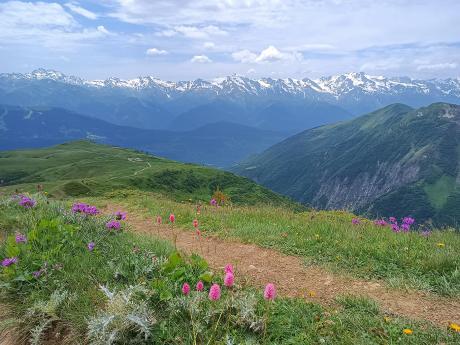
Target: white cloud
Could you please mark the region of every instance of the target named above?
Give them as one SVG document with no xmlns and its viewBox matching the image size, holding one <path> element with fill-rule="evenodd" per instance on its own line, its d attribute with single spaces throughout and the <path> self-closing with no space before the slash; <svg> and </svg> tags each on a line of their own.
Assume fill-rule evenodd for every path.
<svg viewBox="0 0 460 345">
<path fill-rule="evenodd" d="M 203 44 L 203 48 L 206 49 L 211 49 L 215 48 L 215 44 L 212 42 L 206 42 Z"/>
<path fill-rule="evenodd" d="M 204 27 L 188 26 L 178 26 L 174 28 L 176 32 L 180 33 L 186 37 L 196 39 L 206 39 L 212 36 L 224 36 L 228 34 L 226 31 L 222 30 L 216 26 L 212 25 L 209 25 Z"/>
<path fill-rule="evenodd" d="M 178 34 L 177 33 L 175 30 L 167 29 L 168 30 L 163 30 L 159 32 L 158 32 L 154 35 L 161 37 L 172 37 Z"/>
<path fill-rule="evenodd" d="M 440 70 L 453 69 L 457 68 L 458 65 L 455 63 L 437 63 L 435 64 L 426 64 L 417 66 L 417 70 L 420 71 L 431 71 Z"/>
<path fill-rule="evenodd" d="M 262 51 L 258 54 L 257 54 L 248 50 L 243 50 L 232 53 L 232 58 L 236 61 L 243 63 L 266 63 L 287 60 L 294 60 L 301 61 L 303 58 L 302 54 L 297 52 L 289 53 L 282 52 L 275 47 L 271 45 Z"/>
<path fill-rule="evenodd" d="M 213 61 L 210 58 L 205 55 L 194 55 L 190 61 L 193 63 L 210 63 Z"/>
<path fill-rule="evenodd" d="M 101 25 L 97 27 L 97 31 L 98 31 L 106 35 L 108 35 L 111 33 L 102 25 Z"/>
<path fill-rule="evenodd" d="M 98 18 L 98 16 L 97 14 L 86 9 L 73 2 L 70 2 L 65 4 L 65 6 L 71 10 L 73 12 L 87 18 L 88 19 L 94 20 Z"/>
<path fill-rule="evenodd" d="M 165 50 L 163 50 L 156 48 L 149 48 L 151 49 L 147 49 L 146 54 L 150 56 L 165 55 L 169 53 Z"/>
</svg>

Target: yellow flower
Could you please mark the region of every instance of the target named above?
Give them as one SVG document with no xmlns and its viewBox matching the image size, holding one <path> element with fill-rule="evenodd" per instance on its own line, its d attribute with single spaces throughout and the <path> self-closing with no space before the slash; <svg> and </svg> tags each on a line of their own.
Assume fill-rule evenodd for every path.
<svg viewBox="0 0 460 345">
<path fill-rule="evenodd" d="M 437 243 L 437 246 L 441 248 L 446 246 L 444 245 L 446 244 L 439 242 L 441 243 Z"/>
<path fill-rule="evenodd" d="M 385 322 L 388 323 L 391 321 L 391 318 L 387 316 L 385 316 L 384 319 Z"/>
<path fill-rule="evenodd" d="M 412 330 L 408 328 L 407 328 L 403 330 L 403 333 L 407 335 L 409 335 L 413 334 L 413 330 Z"/>
<path fill-rule="evenodd" d="M 460 325 L 459 325 L 455 323 L 450 323 L 449 326 L 450 329 L 456 332 L 460 332 Z"/>
<path fill-rule="evenodd" d="M 316 295 L 317 294 L 313 291 L 309 291 L 308 294 L 309 297 L 315 297 Z"/>
</svg>

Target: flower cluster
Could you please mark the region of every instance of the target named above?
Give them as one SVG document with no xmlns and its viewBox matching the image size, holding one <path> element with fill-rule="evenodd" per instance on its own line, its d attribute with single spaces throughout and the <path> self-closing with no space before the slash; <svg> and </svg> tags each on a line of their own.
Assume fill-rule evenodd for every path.
<svg viewBox="0 0 460 345">
<path fill-rule="evenodd" d="M 404 217 L 402 220 L 401 224 L 398 224 L 398 220 L 394 217 L 390 217 L 388 218 L 389 222 L 388 222 L 383 219 L 379 219 L 374 221 L 374 224 L 378 226 L 382 226 L 383 227 L 388 225 L 391 227 L 392 231 L 396 233 L 403 232 L 409 232 L 410 230 L 411 225 L 415 223 L 415 219 L 411 217 Z"/>
<path fill-rule="evenodd" d="M 27 209 L 35 207 L 36 203 L 37 202 L 33 199 L 29 197 L 22 195 L 20 195 L 19 204 L 20 205 Z"/>
<path fill-rule="evenodd" d="M 116 220 L 125 220 L 126 218 L 127 213 L 126 212 L 118 211 L 114 214 Z"/>
<path fill-rule="evenodd" d="M 106 228 L 109 230 L 120 230 L 121 228 L 121 223 L 118 221 L 114 220 L 110 220 L 110 221 L 106 223 Z"/>
<path fill-rule="evenodd" d="M 72 212 L 76 213 L 80 213 L 88 215 L 95 215 L 99 214 L 99 210 L 94 206 L 89 205 L 84 203 L 74 203 L 72 207 Z"/>
</svg>

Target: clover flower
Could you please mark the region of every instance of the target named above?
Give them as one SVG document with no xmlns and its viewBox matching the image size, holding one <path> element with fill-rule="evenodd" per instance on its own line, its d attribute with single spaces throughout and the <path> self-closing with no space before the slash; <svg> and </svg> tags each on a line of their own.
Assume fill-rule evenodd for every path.
<svg viewBox="0 0 460 345">
<path fill-rule="evenodd" d="M 219 285 L 217 284 L 213 284 L 210 289 L 209 294 L 209 296 L 208 296 L 210 300 L 215 301 L 219 300 L 221 296 L 221 289 Z"/>
<path fill-rule="evenodd" d="M 233 275 L 234 271 L 232 264 L 227 264 L 224 269 L 224 272 L 227 273 L 232 273 Z"/>
<path fill-rule="evenodd" d="M 275 284 L 270 283 L 266 285 L 264 292 L 264 298 L 267 300 L 274 300 L 276 296 L 276 289 L 274 285 Z"/>
<path fill-rule="evenodd" d="M 175 221 L 175 215 L 174 214 L 170 214 L 169 219 L 170 223 L 174 223 Z"/>
<path fill-rule="evenodd" d="M 204 287 L 204 283 L 202 281 L 198 281 L 196 285 L 196 290 L 199 291 L 203 291 Z"/>
<path fill-rule="evenodd" d="M 182 287 L 182 293 L 187 296 L 190 292 L 190 285 L 188 283 L 184 283 Z"/>
<path fill-rule="evenodd" d="M 224 281 L 224 285 L 227 287 L 232 287 L 234 284 L 234 277 L 233 273 L 229 272 L 225 274 Z"/>
</svg>

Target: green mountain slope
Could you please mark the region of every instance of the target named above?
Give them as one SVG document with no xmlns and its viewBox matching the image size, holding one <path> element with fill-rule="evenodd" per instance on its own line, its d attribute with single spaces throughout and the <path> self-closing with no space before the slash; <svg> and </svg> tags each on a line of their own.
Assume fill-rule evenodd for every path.
<svg viewBox="0 0 460 345">
<path fill-rule="evenodd" d="M 248 179 L 237 176 L 227 172 L 191 164 L 186 164 L 152 156 L 136 151 L 82 141 L 78 141 L 43 149 L 10 151 L 0 151 L 0 186 L 11 186 L 6 189 L 29 189 L 34 190 L 37 184 L 44 184 L 46 190 L 57 196 L 96 196 L 127 188 L 159 192 L 178 200 L 191 199 L 209 200 L 218 187 L 235 203 L 272 203 L 276 205 L 295 205 L 291 201 L 256 184 Z"/>
<path fill-rule="evenodd" d="M 350 121 L 308 130 L 289 138 L 236 167 L 234 171 L 276 191 L 292 197 L 300 202 L 327 209 L 346 208 L 373 215 L 396 216 L 412 215 L 420 220 L 433 220 L 439 224 L 457 225 L 460 220 L 459 150 L 460 138 L 460 106 L 443 103 L 437 103 L 416 110 L 401 104 L 392 105 Z"/>
</svg>

